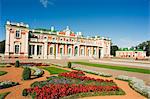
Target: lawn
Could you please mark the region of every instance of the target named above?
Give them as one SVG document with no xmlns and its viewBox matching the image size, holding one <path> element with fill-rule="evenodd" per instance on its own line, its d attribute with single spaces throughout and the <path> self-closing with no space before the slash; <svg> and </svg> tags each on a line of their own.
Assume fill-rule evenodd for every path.
<svg viewBox="0 0 150 99">
<path fill-rule="evenodd" d="M 1 76 L 7 73 L 8 72 L 2 71 L 0 71 L 0 76 Z"/>
<path fill-rule="evenodd" d="M 50 74 L 57 74 L 65 72 L 69 72 L 69 71 L 55 67 L 44 67 L 43 69 L 47 70 Z"/>
<path fill-rule="evenodd" d="M 71 63 L 77 64 L 89 66 L 103 68 L 111 69 L 118 70 L 126 71 L 133 72 L 142 73 L 146 74 L 150 74 L 150 70 L 148 69 L 135 68 L 131 68 L 123 66 L 116 66 L 101 64 L 92 63 L 86 62 L 73 62 Z"/>
<path fill-rule="evenodd" d="M 4 99 L 10 92 L 6 92 L 4 93 L 0 93 L 0 99 Z"/>
</svg>

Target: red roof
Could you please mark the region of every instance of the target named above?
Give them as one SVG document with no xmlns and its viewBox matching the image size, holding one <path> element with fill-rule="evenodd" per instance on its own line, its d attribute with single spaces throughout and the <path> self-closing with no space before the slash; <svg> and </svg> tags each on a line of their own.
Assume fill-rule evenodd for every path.
<svg viewBox="0 0 150 99">
<path fill-rule="evenodd" d="M 59 34 L 63 35 L 67 34 L 64 32 L 59 32 Z"/>
<path fill-rule="evenodd" d="M 70 36 L 75 36 L 75 34 L 73 33 L 71 33 Z"/>
</svg>

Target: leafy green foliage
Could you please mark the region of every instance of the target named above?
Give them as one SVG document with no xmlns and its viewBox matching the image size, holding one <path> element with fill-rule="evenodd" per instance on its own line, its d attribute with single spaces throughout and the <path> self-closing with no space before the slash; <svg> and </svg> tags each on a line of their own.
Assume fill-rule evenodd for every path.
<svg viewBox="0 0 150 99">
<path fill-rule="evenodd" d="M 69 72 L 66 70 L 54 67 L 44 67 L 46 68 L 42 68 L 46 70 L 51 74 L 57 74 L 65 72 Z"/>
<path fill-rule="evenodd" d="M 112 45 L 111 48 L 111 53 L 110 51 L 111 55 L 116 56 L 116 51 L 118 50 L 118 46 L 116 45 Z"/>
<path fill-rule="evenodd" d="M 18 59 L 15 63 L 15 67 L 19 67 L 20 65 L 20 63 Z"/>
<path fill-rule="evenodd" d="M 28 94 L 27 89 L 24 89 L 22 92 L 22 96 L 27 96 Z"/>
<path fill-rule="evenodd" d="M 5 40 L 4 40 L 0 42 L 0 53 L 4 53 L 5 51 Z"/>
<path fill-rule="evenodd" d="M 71 68 L 72 65 L 71 62 L 68 62 L 68 68 Z"/>
<path fill-rule="evenodd" d="M 7 73 L 6 71 L 0 71 L 0 76 L 1 76 Z"/>
<path fill-rule="evenodd" d="M 31 69 L 27 67 L 25 67 L 22 75 L 23 80 L 26 80 L 30 79 L 31 75 Z"/>
<path fill-rule="evenodd" d="M 89 66 L 103 68 L 112 69 L 125 71 L 134 72 L 142 73 L 146 74 L 150 74 L 150 70 L 146 69 L 138 68 L 132 68 L 121 66 L 115 66 L 100 64 L 91 63 L 85 62 L 74 62 L 72 63 L 79 64 Z"/>
<path fill-rule="evenodd" d="M 146 56 L 150 56 L 150 41 L 145 41 L 147 42 L 143 42 L 137 46 L 136 47 L 136 48 L 143 49 L 145 52 L 146 50 Z"/>
<path fill-rule="evenodd" d="M 0 99 L 5 99 L 5 97 L 11 92 L 7 92 L 3 93 L 0 93 Z"/>
</svg>

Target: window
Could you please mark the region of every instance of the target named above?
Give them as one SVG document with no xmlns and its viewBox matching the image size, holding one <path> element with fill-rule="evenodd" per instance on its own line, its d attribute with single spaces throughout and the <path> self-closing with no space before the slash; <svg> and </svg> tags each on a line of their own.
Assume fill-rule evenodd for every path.
<svg viewBox="0 0 150 99">
<path fill-rule="evenodd" d="M 96 55 L 96 49 L 94 49 L 93 54 Z"/>
<path fill-rule="evenodd" d="M 50 47 L 50 55 L 53 55 L 53 47 Z"/>
<path fill-rule="evenodd" d="M 60 48 L 60 54 L 64 53 L 63 52 L 62 48 Z"/>
<path fill-rule="evenodd" d="M 30 45 L 29 48 L 29 55 L 34 55 L 35 45 Z"/>
<path fill-rule="evenodd" d="M 88 56 L 90 56 L 90 50 L 88 48 Z"/>
<path fill-rule="evenodd" d="M 15 45 L 15 54 L 19 54 L 19 45 Z"/>
<path fill-rule="evenodd" d="M 84 51 L 85 50 L 81 49 L 81 55 L 84 55 Z"/>
<path fill-rule="evenodd" d="M 42 46 L 41 45 L 37 45 L 37 55 L 41 55 L 42 53 Z"/>
<path fill-rule="evenodd" d="M 20 30 L 16 30 L 16 38 L 20 38 Z"/>
<path fill-rule="evenodd" d="M 70 56 L 71 52 L 71 48 L 69 48 L 68 53 Z"/>
</svg>

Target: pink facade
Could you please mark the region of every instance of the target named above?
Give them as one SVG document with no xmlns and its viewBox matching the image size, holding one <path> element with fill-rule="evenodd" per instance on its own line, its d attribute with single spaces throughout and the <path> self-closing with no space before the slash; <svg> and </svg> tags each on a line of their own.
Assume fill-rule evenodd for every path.
<svg viewBox="0 0 150 99">
<path fill-rule="evenodd" d="M 125 58 L 135 58 L 142 59 L 146 57 L 146 52 L 144 51 L 138 51 L 134 50 L 136 51 L 116 51 L 116 57 Z"/>
<path fill-rule="evenodd" d="M 6 40 L 5 57 L 8 58 L 30 58 L 39 59 L 37 58 L 44 59 L 53 59 L 58 58 L 56 59 L 67 58 L 97 58 L 110 57 L 110 48 L 111 40 L 107 38 L 102 37 L 100 38 L 96 36 L 93 38 L 87 37 L 83 37 L 81 32 L 76 32 L 76 33 L 69 29 L 69 27 L 61 31 L 55 31 L 53 26 L 50 31 L 44 30 L 37 30 L 29 29 L 29 27 L 27 24 L 19 23 L 13 23 L 7 22 L 6 27 Z"/>
</svg>

